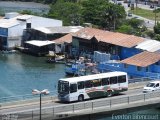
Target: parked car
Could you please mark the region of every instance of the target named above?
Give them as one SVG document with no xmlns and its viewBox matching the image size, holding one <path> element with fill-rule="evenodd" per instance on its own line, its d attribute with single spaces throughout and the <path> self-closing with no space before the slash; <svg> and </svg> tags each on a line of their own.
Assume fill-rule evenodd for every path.
<svg viewBox="0 0 160 120">
<path fill-rule="evenodd" d="M 132 17 L 132 13 L 129 12 L 128 15 L 128 17 Z"/>
<path fill-rule="evenodd" d="M 120 2 L 118 2 L 118 5 L 122 5 L 122 3 Z"/>
<path fill-rule="evenodd" d="M 143 93 L 151 92 L 155 91 L 160 90 L 160 81 L 153 81 L 149 83 L 143 88 Z"/>
<path fill-rule="evenodd" d="M 154 8 L 154 5 L 150 5 L 150 8 Z"/>
</svg>

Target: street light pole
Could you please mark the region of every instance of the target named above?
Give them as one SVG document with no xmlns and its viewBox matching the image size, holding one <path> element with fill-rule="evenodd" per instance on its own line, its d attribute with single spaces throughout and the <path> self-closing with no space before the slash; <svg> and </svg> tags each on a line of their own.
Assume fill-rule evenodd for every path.
<svg viewBox="0 0 160 120">
<path fill-rule="evenodd" d="M 155 25 L 156 27 L 157 19 L 157 15 L 156 12 L 157 14 L 156 5 L 155 7 Z"/>
<path fill-rule="evenodd" d="M 40 120 L 41 120 L 41 96 L 42 94 L 40 92 Z"/>
<path fill-rule="evenodd" d="M 41 109 L 42 105 L 41 104 L 41 100 L 42 94 L 46 95 L 50 93 L 48 90 L 49 89 L 45 89 L 41 91 L 40 91 L 36 89 L 33 89 L 32 92 L 33 95 L 37 95 L 37 93 L 40 97 L 40 120 L 41 120 Z"/>
</svg>

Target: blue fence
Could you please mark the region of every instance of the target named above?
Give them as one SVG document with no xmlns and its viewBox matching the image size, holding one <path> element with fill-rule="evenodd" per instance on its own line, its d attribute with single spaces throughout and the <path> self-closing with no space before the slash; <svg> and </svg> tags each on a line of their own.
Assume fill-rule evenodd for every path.
<svg viewBox="0 0 160 120">
<path fill-rule="evenodd" d="M 136 67 L 132 66 L 128 66 L 128 68 L 124 68 L 123 64 L 119 63 L 102 63 L 98 65 L 98 70 L 101 72 L 116 71 L 120 71 L 127 72 L 129 76 L 133 77 L 137 77 L 141 78 L 142 77 L 146 77 L 152 79 L 160 79 L 160 73 L 148 72 L 146 72 L 144 67 L 143 69 L 145 70 L 140 71 L 138 71 L 137 72 Z"/>
</svg>

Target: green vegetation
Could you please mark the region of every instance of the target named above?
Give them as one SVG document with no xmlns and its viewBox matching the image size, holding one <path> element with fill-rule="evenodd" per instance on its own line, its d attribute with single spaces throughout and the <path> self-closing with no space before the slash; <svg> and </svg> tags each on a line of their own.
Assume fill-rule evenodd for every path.
<svg viewBox="0 0 160 120">
<path fill-rule="evenodd" d="M 76 0 L 76 3 L 75 1 L 69 2 L 69 0 L 59 0 L 54 4 L 52 4 L 50 8 L 51 8 L 49 12 L 48 17 L 52 18 L 59 19 L 63 20 L 65 26 L 66 25 L 82 25 L 82 23 L 90 23 L 94 25 L 92 26 L 98 26 L 98 28 L 101 28 L 109 30 L 113 30 L 119 27 L 124 19 L 125 19 L 126 14 L 125 13 L 124 7 L 120 6 L 116 4 L 110 3 L 106 0 Z"/>
<path fill-rule="evenodd" d="M 18 13 L 22 14 L 26 14 L 30 15 L 41 16 L 37 13 L 35 13 L 29 10 L 24 10 Z"/>
<path fill-rule="evenodd" d="M 29 2 L 37 2 L 38 4 L 38 2 L 46 4 L 49 4 L 54 3 L 58 0 L 1 0 L 4 1 L 16 1 Z"/>
<path fill-rule="evenodd" d="M 138 36 L 146 36 L 146 32 L 147 28 L 143 25 L 143 21 L 138 19 L 132 18 L 133 19 L 128 19 L 124 21 L 122 26 L 121 26 L 115 31 L 128 34 L 132 34 Z"/>
<path fill-rule="evenodd" d="M 4 16 L 4 12 L 1 8 L 0 11 L 0 16 Z"/>
<path fill-rule="evenodd" d="M 63 0 L 58 0 L 55 4 L 51 5 L 51 8 L 48 14 L 48 17 L 52 18 L 57 19 L 63 20 L 63 24 L 66 25 L 80 25 L 81 19 L 81 6 L 77 3 L 70 2 L 66 2 Z"/>
<path fill-rule="evenodd" d="M 143 17 L 151 20 L 155 20 L 155 15 L 154 10 L 149 10 L 138 8 L 137 9 L 135 8 L 134 10 L 130 10 L 129 12 L 133 12 L 132 13 Z M 157 13 L 156 15 L 157 17 L 158 22 L 160 19 L 160 13 Z"/>
<path fill-rule="evenodd" d="M 142 36 L 146 36 L 151 38 L 152 39 L 159 40 L 160 42 L 160 22 L 159 24 L 160 18 L 160 8 L 152 10 L 148 10 L 139 8 L 136 9 L 136 7 L 134 10 L 130 10 L 129 12 L 133 12 L 132 13 L 143 17 L 151 20 L 154 20 L 156 24 L 154 27 L 153 31 L 149 30 L 144 31 L 142 35 Z"/>
</svg>

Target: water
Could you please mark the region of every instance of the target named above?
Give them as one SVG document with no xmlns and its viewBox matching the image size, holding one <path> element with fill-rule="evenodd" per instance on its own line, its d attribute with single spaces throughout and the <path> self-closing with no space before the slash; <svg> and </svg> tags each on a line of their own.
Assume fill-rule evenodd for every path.
<svg viewBox="0 0 160 120">
<path fill-rule="evenodd" d="M 63 64 L 49 64 L 45 62 L 46 58 L 44 57 L 36 57 L 24 54 L 19 53 L 11 54 L 4 54 L 0 53 L 0 98 L 5 97 L 15 96 L 22 95 L 31 94 L 32 89 L 36 88 L 40 90 L 45 89 L 49 89 L 49 91 L 56 91 L 55 85 L 57 85 L 57 82 L 59 78 L 61 78 L 65 77 L 64 66 Z M 119 114 L 116 113 L 108 116 L 105 116 L 105 115 L 101 118 L 96 118 L 96 120 L 134 120 L 133 117 L 137 115 L 137 114 L 141 116 L 144 115 L 156 116 L 154 117 L 156 118 L 151 120 L 159 120 L 160 118 L 160 109 L 149 109 L 151 110 L 146 110 L 129 113 Z M 138 118 L 136 120 L 145 120 L 142 118 Z M 157 119 L 156 115 L 159 115 Z"/>
<path fill-rule="evenodd" d="M 125 114 L 119 114 L 115 113 L 111 115 L 108 116 L 110 117 L 106 117 L 95 119 L 98 120 L 160 120 L 160 107 L 158 110 L 158 108 L 156 109 L 151 109 L 138 111 Z"/>
<path fill-rule="evenodd" d="M 63 64 L 49 64 L 45 62 L 46 58 L 44 57 L 36 57 L 24 54 L 19 53 L 13 54 L 4 54 L 0 53 L 0 98 L 3 97 L 15 96 L 20 95 L 31 94 L 32 89 L 38 89 L 40 90 L 45 89 L 49 89 L 49 91 L 54 91 L 56 90 L 55 85 L 57 85 L 57 82 L 59 78 L 65 77 L 64 66 Z"/>
<path fill-rule="evenodd" d="M 19 12 L 25 10 L 29 10 L 33 12 L 33 13 L 37 13 L 41 15 L 44 14 L 48 13 L 49 9 L 49 5 L 45 5 L 40 3 L 28 2 L 12 1 L 0 1 L 0 10 L 1 14 L 3 14 L 7 12 Z"/>
</svg>

